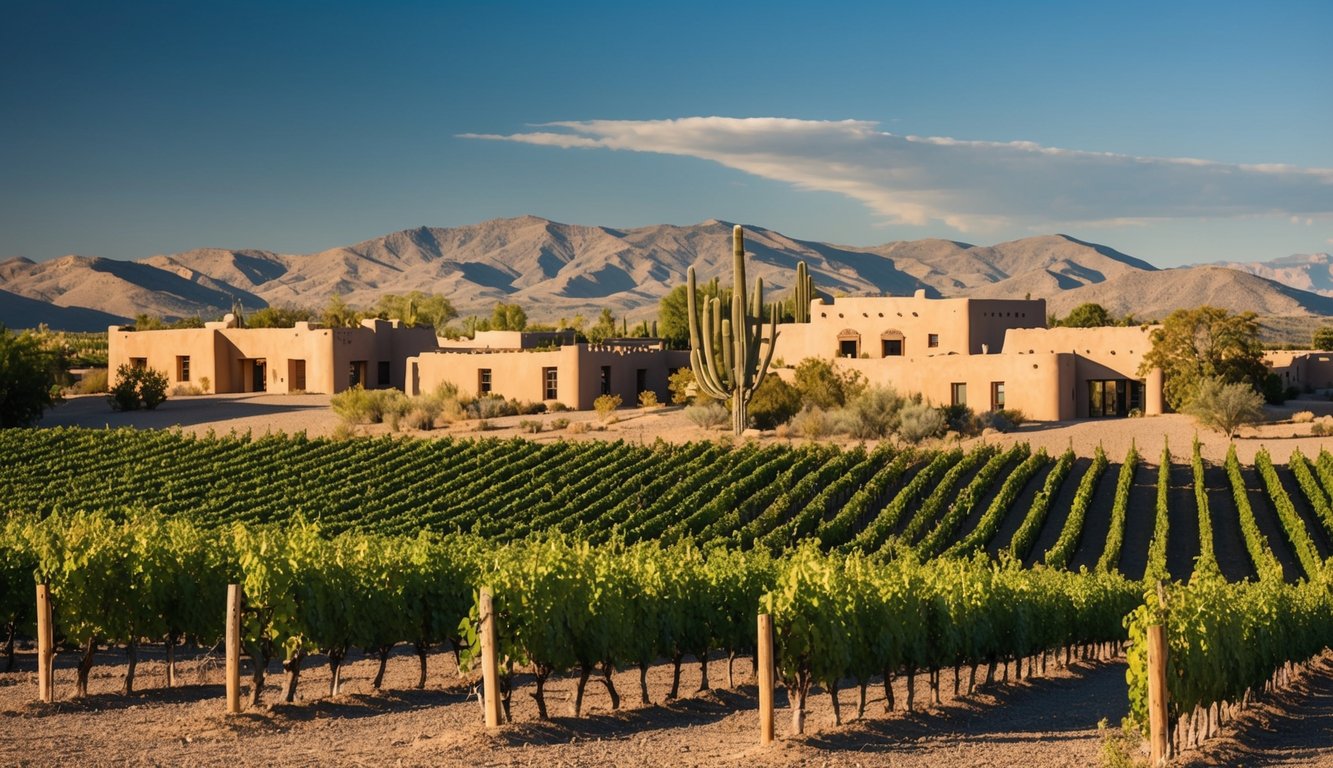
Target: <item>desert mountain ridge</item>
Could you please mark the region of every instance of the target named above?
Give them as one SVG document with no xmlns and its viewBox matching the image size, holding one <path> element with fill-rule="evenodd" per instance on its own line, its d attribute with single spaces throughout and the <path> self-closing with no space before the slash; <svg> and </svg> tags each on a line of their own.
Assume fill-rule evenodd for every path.
<svg viewBox="0 0 1333 768">
<path fill-rule="evenodd" d="M 321 306 L 337 293 L 354 306 L 372 304 L 381 294 L 416 290 L 447 295 L 462 314 L 486 314 L 497 301 L 521 303 L 533 320 L 544 321 L 581 314 L 591 319 L 604 307 L 633 321 L 656 316 L 658 300 L 684 279 L 691 264 L 702 279 L 731 277 L 731 223 L 714 219 L 693 225 L 657 225 L 626 229 L 558 223 L 532 215 L 448 228 L 418 227 L 310 254 L 284 254 L 266 250 L 205 248 L 129 261 L 69 255 L 41 263 L 18 257 L 0 263 L 0 321 L 10 327 L 31 327 L 43 322 L 58 328 L 97 330 L 141 312 L 169 317 L 222 315 L 237 300 L 250 309 L 271 305 Z M 897 241 L 867 248 L 796 239 L 763 227 L 746 226 L 748 279 L 762 278 L 769 296 L 781 296 L 789 289 L 797 262 L 805 260 L 819 290 L 832 295 L 909 295 L 918 289 L 933 297 L 1045 297 L 1049 311 L 1062 314 L 1083 301 L 1098 301 L 1117 313 L 1157 319 L 1177 308 L 1208 304 L 1281 316 L 1333 315 L 1333 271 L 1323 271 L 1330 297 L 1283 283 L 1282 259 L 1267 263 L 1271 272 L 1211 265 L 1163 269 L 1114 249 L 1058 233 L 984 246 L 940 239 Z M 1326 287 L 1310 277 L 1312 290 Z"/>
</svg>

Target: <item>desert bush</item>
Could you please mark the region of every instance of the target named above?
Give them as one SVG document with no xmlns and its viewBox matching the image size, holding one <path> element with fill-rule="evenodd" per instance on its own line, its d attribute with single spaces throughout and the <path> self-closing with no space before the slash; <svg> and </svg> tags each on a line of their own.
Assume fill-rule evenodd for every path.
<svg viewBox="0 0 1333 768">
<path fill-rule="evenodd" d="M 1232 438 L 1242 425 L 1255 422 L 1262 418 L 1263 397 L 1247 383 L 1227 383 L 1219 378 L 1206 378 L 1199 383 L 1184 410 L 1205 426 Z"/>
<path fill-rule="evenodd" d="M 660 405 L 659 401 L 655 392 L 651 390 L 645 390 L 639 393 L 638 400 L 640 408 L 654 408 Z"/>
<path fill-rule="evenodd" d="M 970 435 L 978 433 L 982 428 L 973 410 L 968 405 L 953 405 L 951 406 L 942 406 L 940 410 L 944 417 L 948 429 L 964 435 Z"/>
<path fill-rule="evenodd" d="M 516 404 L 512 401 L 496 395 L 487 395 L 477 399 L 468 409 L 477 419 L 491 419 L 517 415 L 518 411 Z"/>
<path fill-rule="evenodd" d="M 1333 416 L 1324 416 L 1313 420 L 1311 427 L 1311 434 L 1314 436 L 1328 436 L 1333 435 Z"/>
<path fill-rule="evenodd" d="M 549 426 L 551 430 L 558 431 L 566 429 L 570 424 L 570 419 L 562 417 L 551 420 Z"/>
<path fill-rule="evenodd" d="M 840 415 L 845 424 L 847 433 L 859 439 L 873 439 L 887 437 L 895 431 L 899 422 L 899 414 L 906 401 L 892 387 L 870 386 L 854 398 Z"/>
<path fill-rule="evenodd" d="M 609 394 L 603 394 L 596 398 L 593 405 L 599 419 L 604 423 L 611 421 L 614 417 L 614 412 L 622 405 L 622 400 L 619 395 Z"/>
<path fill-rule="evenodd" d="M 778 425 L 788 422 L 801 410 L 802 402 L 800 392 L 777 375 L 767 375 L 754 393 L 748 406 L 748 414 L 755 427 L 764 430 L 775 429 Z"/>
<path fill-rule="evenodd" d="M 997 411 L 988 411 L 977 416 L 976 421 L 982 430 L 989 429 L 1004 433 L 1012 431 L 1026 421 L 1026 416 L 1019 409 L 1002 409 Z"/>
<path fill-rule="evenodd" d="M 148 410 L 154 409 L 167 399 L 168 383 L 166 375 L 161 372 L 150 368 L 122 365 L 117 368 L 116 382 L 108 391 L 108 400 L 114 410 L 135 410 L 141 407 Z"/>
<path fill-rule="evenodd" d="M 105 369 L 94 369 L 87 372 L 77 384 L 73 387 L 73 391 L 78 394 L 96 394 L 108 392 L 109 372 Z"/>
<path fill-rule="evenodd" d="M 546 403 L 539 401 L 535 402 L 519 401 L 511 401 L 517 415 L 534 415 L 546 413 L 548 409 Z"/>
<path fill-rule="evenodd" d="M 535 420 L 524 419 L 519 421 L 518 427 L 520 431 L 532 434 L 540 433 L 543 429 L 543 425 L 541 421 Z"/>
<path fill-rule="evenodd" d="M 730 411 L 719 403 L 714 402 L 703 405 L 694 405 L 686 407 L 683 412 L 688 419 L 698 427 L 705 429 L 714 429 L 729 423 L 731 418 Z"/>
<path fill-rule="evenodd" d="M 171 390 L 171 396 L 199 396 L 204 393 L 201 387 L 186 382 L 182 382 L 174 386 Z"/>
<path fill-rule="evenodd" d="M 821 408 L 807 405 L 790 420 L 791 432 L 809 439 L 820 439 L 833 433 L 834 423 L 829 413 Z"/>
<path fill-rule="evenodd" d="M 1284 403 L 1288 397 L 1287 390 L 1284 386 L 1280 377 L 1275 373 L 1268 373 L 1264 378 L 1262 384 L 1262 393 L 1264 401 L 1269 404 L 1280 405 Z"/>
<path fill-rule="evenodd" d="M 568 425 L 568 431 L 572 434 L 583 434 L 589 431 L 589 423 L 585 421 L 580 421 L 578 422 L 574 422 Z"/>
<path fill-rule="evenodd" d="M 844 406 L 851 400 L 857 397 L 866 387 L 865 379 L 859 372 L 838 370 L 830 361 L 818 358 L 807 358 L 796 367 L 794 385 L 800 395 L 802 405 L 812 406 L 828 409 Z"/>
<path fill-rule="evenodd" d="M 694 373 L 690 367 L 680 367 L 668 376 L 668 388 L 671 393 L 671 403 L 677 405 L 688 405 L 699 398 L 708 399 L 696 390 Z"/>
<path fill-rule="evenodd" d="M 205 393 L 209 392 L 211 388 L 211 378 L 207 376 L 203 376 L 199 378 L 199 388 Z"/>
<path fill-rule="evenodd" d="M 923 403 L 909 403 L 902 408 L 899 413 L 899 425 L 897 429 L 898 436 L 905 441 L 913 443 L 941 435 L 947 429 L 948 423 L 944 413 L 939 409 Z"/>
<path fill-rule="evenodd" d="M 396 430 L 400 419 L 415 406 L 414 402 L 398 389 L 366 390 L 359 384 L 331 397 L 330 404 L 332 409 L 345 422 L 351 424 L 367 424 L 387 422 Z"/>
<path fill-rule="evenodd" d="M 547 411 L 553 413 L 562 412 L 566 412 L 570 410 L 568 406 L 558 401 L 552 401 L 547 404 Z"/>
<path fill-rule="evenodd" d="M 403 417 L 404 425 L 411 429 L 426 431 L 434 429 L 438 412 L 432 412 L 431 408 L 421 403 L 417 403 Z"/>
<path fill-rule="evenodd" d="M 1307 410 L 1294 413 L 1291 418 L 1292 422 L 1297 424 L 1314 422 L 1315 417 L 1312 411 Z"/>
<path fill-rule="evenodd" d="M 475 427 L 477 432 L 491 431 L 499 428 L 499 426 L 487 419 L 483 418 L 477 420 Z"/>
</svg>

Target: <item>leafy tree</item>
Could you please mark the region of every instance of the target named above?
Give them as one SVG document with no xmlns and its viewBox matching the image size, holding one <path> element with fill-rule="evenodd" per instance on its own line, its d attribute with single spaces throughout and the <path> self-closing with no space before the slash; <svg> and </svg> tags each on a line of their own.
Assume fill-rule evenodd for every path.
<svg viewBox="0 0 1333 768">
<path fill-rule="evenodd" d="M 271 306 L 259 309 L 247 316 L 245 325 L 250 328 L 293 328 L 297 322 L 305 322 L 317 319 L 318 313 L 308 308 Z"/>
<path fill-rule="evenodd" d="M 586 335 L 590 343 L 599 344 L 608 339 L 616 336 L 617 330 L 614 316 L 609 308 L 603 308 L 596 323 L 587 330 Z"/>
<path fill-rule="evenodd" d="M 689 327 L 687 293 L 688 285 L 678 285 L 659 301 L 659 309 L 658 334 L 670 348 L 687 348 L 689 343 Z M 730 307 L 731 288 L 719 288 L 718 280 L 714 279 L 697 288 L 698 305 L 703 306 L 705 299 L 720 298 L 724 307 Z"/>
<path fill-rule="evenodd" d="M 680 367 L 668 376 L 668 388 L 671 393 L 671 403 L 677 405 L 690 405 L 692 398 L 691 390 L 695 382 L 692 367 Z M 709 399 L 695 388 L 694 399 L 702 398 L 706 400 Z"/>
<path fill-rule="evenodd" d="M 356 327 L 362 318 L 363 314 L 349 306 L 343 297 L 338 294 L 334 294 L 324 308 L 322 312 L 322 320 L 325 325 L 332 328 L 347 327 Z"/>
<path fill-rule="evenodd" d="M 1314 331 L 1312 341 L 1312 348 L 1318 350 L 1333 350 L 1333 325 L 1324 325 Z"/>
<path fill-rule="evenodd" d="M 1240 426 L 1258 421 L 1262 418 L 1263 397 L 1246 383 L 1236 382 L 1229 383 L 1218 377 L 1210 377 L 1200 381 L 1185 408 L 1185 412 L 1194 417 L 1204 426 L 1225 434 L 1229 438 L 1233 438 Z"/>
<path fill-rule="evenodd" d="M 135 316 L 134 325 L 135 330 L 161 330 L 170 329 L 203 328 L 205 323 L 198 315 L 179 318 L 173 321 L 168 321 L 159 316 L 140 313 Z"/>
<path fill-rule="evenodd" d="M 1259 325 L 1253 312 L 1233 313 L 1217 307 L 1204 306 L 1195 309 L 1177 310 L 1167 317 L 1162 326 L 1152 332 L 1152 347 L 1140 366 L 1139 374 L 1144 375 L 1154 367 L 1161 368 L 1165 376 L 1164 392 L 1168 405 L 1177 410 L 1184 408 L 1202 381 L 1209 378 L 1219 378 L 1227 383 L 1244 383 L 1252 389 L 1258 389 L 1267 371 L 1259 338 Z"/>
<path fill-rule="evenodd" d="M 1119 324 L 1102 305 L 1095 303 L 1085 303 L 1076 307 L 1066 316 L 1058 321 L 1058 325 L 1066 327 L 1077 327 L 1081 328 L 1113 326 Z"/>
<path fill-rule="evenodd" d="M 862 392 L 866 386 L 866 382 L 858 371 L 841 371 L 828 361 L 817 358 L 807 358 L 800 363 L 795 370 L 795 387 L 799 393 L 803 404 L 825 409 L 842 407 Z"/>
<path fill-rule="evenodd" d="M 55 404 L 54 381 L 50 356 L 44 351 L 36 338 L 26 333 L 16 335 L 0 324 L 0 427 L 26 426 L 35 422 L 45 410 Z"/>
<path fill-rule="evenodd" d="M 507 304 L 502 302 L 496 304 L 493 310 L 490 325 L 490 330 L 513 331 L 524 331 L 527 324 L 527 315 L 519 304 Z"/>
<path fill-rule="evenodd" d="M 459 315 L 450 301 L 442 295 L 413 291 L 405 295 L 387 294 L 381 297 L 376 306 L 376 312 L 379 317 L 386 319 L 399 319 L 406 327 L 429 327 L 441 330 L 453 319 Z"/>
</svg>

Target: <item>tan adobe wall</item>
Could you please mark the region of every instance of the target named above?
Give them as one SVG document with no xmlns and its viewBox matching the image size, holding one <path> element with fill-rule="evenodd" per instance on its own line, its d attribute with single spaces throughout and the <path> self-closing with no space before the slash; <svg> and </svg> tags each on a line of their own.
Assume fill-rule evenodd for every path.
<svg viewBox="0 0 1333 768">
<path fill-rule="evenodd" d="M 1274 350 L 1265 352 L 1264 359 L 1267 366 L 1282 379 L 1283 385 L 1320 390 L 1333 388 L 1333 352 L 1317 350 Z"/>
<path fill-rule="evenodd" d="M 890 386 L 904 394 L 920 393 L 934 405 L 952 405 L 953 384 L 966 385 L 966 404 L 978 413 L 992 410 L 992 387 L 996 382 L 1004 385 L 1004 408 L 1022 410 L 1028 418 L 1038 420 L 1060 420 L 1073 418 L 1075 411 L 1074 391 L 1075 357 L 1068 353 L 1028 355 L 959 355 L 908 357 L 879 359 L 839 359 L 834 362 L 840 368 L 859 371 L 871 384 Z"/>
<path fill-rule="evenodd" d="M 497 330 L 477 331 L 472 339 L 463 338 L 457 339 L 440 339 L 438 345 L 440 349 L 459 350 L 470 350 L 483 349 L 506 350 L 534 349 L 546 346 L 575 344 L 576 340 L 575 331 L 570 329 L 565 331 L 501 331 Z"/>
<path fill-rule="evenodd" d="M 229 392 L 227 385 L 218 374 L 218 358 L 224 351 L 219 343 L 219 331 L 211 329 L 176 329 L 144 332 L 124 330 L 119 326 L 111 326 L 108 330 L 108 364 L 112 379 L 120 365 L 128 365 L 133 360 L 143 360 L 146 366 L 163 373 L 172 387 L 178 384 L 191 384 L 198 386 L 203 377 L 210 379 L 210 391 Z M 179 357 L 189 357 L 189 379 L 182 379 L 179 374 Z"/>
<path fill-rule="evenodd" d="M 1039 327 L 1045 324 L 1045 300 L 1009 300 L 929 299 L 920 294 L 912 297 L 842 297 L 827 303 L 819 299 L 811 303 L 811 322 L 804 324 L 780 324 L 775 356 L 790 364 L 811 357 L 826 359 L 846 356 L 839 341 L 855 340 L 859 354 L 874 359 L 885 357 L 885 340 L 901 340 L 901 355 L 912 356 L 981 353 L 984 345 L 993 353 L 999 352 L 1008 328 Z M 930 346 L 932 334 L 938 345 Z"/>
<path fill-rule="evenodd" d="M 602 365 L 610 368 L 611 393 L 620 395 L 624 405 L 636 405 L 638 397 L 638 369 L 644 369 L 645 388 L 654 391 L 661 402 L 668 402 L 667 375 L 677 367 L 689 365 L 688 354 L 645 347 L 600 347 L 580 344 L 547 351 L 441 351 L 422 354 L 408 360 L 408 394 L 429 393 L 447 382 L 456 386 L 461 394 L 474 396 L 478 394 L 483 371 L 489 371 L 491 394 L 523 401 L 557 401 L 574 409 L 589 410 L 601 392 Z M 545 373 L 547 369 L 555 369 L 557 398 L 545 398 Z"/>
<path fill-rule="evenodd" d="M 1144 375 L 1137 373 L 1144 357 L 1151 350 L 1151 331 L 1158 326 L 1128 326 L 1126 327 L 1015 329 L 1008 331 L 1004 347 L 1007 354 L 1032 354 L 1069 353 L 1077 356 L 1072 395 L 1076 404 L 1074 418 L 1088 418 L 1087 385 L 1089 381 L 1122 379 L 1144 382 L 1144 415 L 1158 415 L 1164 412 L 1162 371 L 1155 369 Z"/>
</svg>

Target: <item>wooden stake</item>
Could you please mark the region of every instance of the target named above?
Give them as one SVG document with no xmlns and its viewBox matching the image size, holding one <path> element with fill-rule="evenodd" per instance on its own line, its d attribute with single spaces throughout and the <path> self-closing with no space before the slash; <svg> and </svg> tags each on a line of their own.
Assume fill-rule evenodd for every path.
<svg viewBox="0 0 1333 768">
<path fill-rule="evenodd" d="M 49 594 L 49 586 L 45 584 L 37 584 L 36 590 L 37 627 L 38 643 L 38 670 L 39 700 L 45 703 L 52 703 L 54 694 L 54 651 L 52 617 L 52 612 Z"/>
<path fill-rule="evenodd" d="M 760 614 L 758 618 L 757 631 L 757 671 L 761 745 L 768 745 L 773 742 L 775 733 L 774 716 L 775 674 L 772 616 L 768 614 Z"/>
<path fill-rule="evenodd" d="M 237 584 L 229 584 L 227 590 L 225 637 L 225 669 L 226 711 L 229 715 L 241 713 L 240 672 L 240 656 L 241 634 L 240 629 L 241 607 L 241 587 Z"/>
<path fill-rule="evenodd" d="M 1147 628 L 1148 685 L 1148 702 L 1150 733 L 1150 766 L 1163 765 L 1168 755 L 1168 702 L 1166 661 L 1167 663 L 1167 648 L 1164 627 L 1160 625 L 1152 625 Z"/>
<path fill-rule="evenodd" d="M 499 693 L 496 631 L 493 607 L 493 598 L 490 588 L 484 587 L 480 589 L 479 602 L 479 616 L 481 624 L 480 640 L 482 659 L 483 691 L 483 704 L 485 715 L 486 728 L 497 728 L 500 724 L 501 710 Z"/>
</svg>

